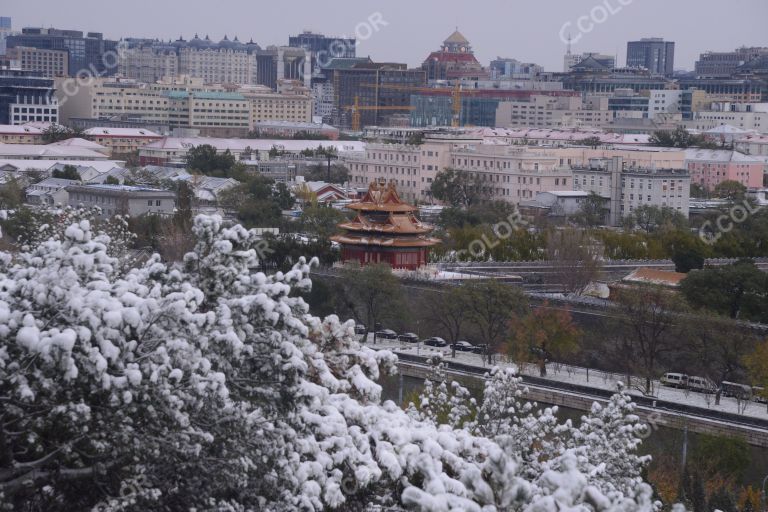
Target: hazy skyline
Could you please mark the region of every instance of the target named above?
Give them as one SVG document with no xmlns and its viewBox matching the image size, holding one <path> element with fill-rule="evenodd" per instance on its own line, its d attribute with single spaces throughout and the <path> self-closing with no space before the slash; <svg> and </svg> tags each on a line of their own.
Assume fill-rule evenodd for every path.
<svg viewBox="0 0 768 512">
<path fill-rule="evenodd" d="M 369 33 L 365 21 L 378 12 L 386 23 L 367 39 L 358 42 L 358 56 L 369 56 L 377 61 L 407 62 L 410 67 L 418 66 L 457 26 L 470 42 L 479 61 L 486 67 L 491 59 L 501 56 L 539 64 L 552 71 L 560 71 L 566 49 L 562 36 L 571 33 L 574 40 L 573 52 L 595 51 L 618 56 L 618 65 L 625 63 L 626 42 L 644 37 L 662 37 L 676 42 L 675 68 L 692 70 L 698 55 L 705 51 L 728 51 L 740 46 L 768 46 L 768 2 L 764 0 L 737 0 L 732 4 L 686 0 L 561 0 L 545 2 L 526 0 L 487 0 L 475 2 L 417 1 L 392 0 L 388 2 L 340 0 L 327 3 L 299 0 L 288 4 L 233 0 L 210 2 L 133 0 L 128 10 L 120 3 L 89 0 L 63 2 L 39 0 L 32 2 L 15 2 L 0 8 L 0 15 L 12 17 L 15 31 L 30 25 L 103 32 L 107 38 L 146 37 L 165 39 L 190 38 L 196 33 L 217 41 L 225 36 L 246 41 L 251 38 L 263 47 L 272 44 L 287 45 L 288 36 L 307 30 L 337 36 Z M 734 22 L 731 15 L 736 8 L 741 15 Z"/>
</svg>

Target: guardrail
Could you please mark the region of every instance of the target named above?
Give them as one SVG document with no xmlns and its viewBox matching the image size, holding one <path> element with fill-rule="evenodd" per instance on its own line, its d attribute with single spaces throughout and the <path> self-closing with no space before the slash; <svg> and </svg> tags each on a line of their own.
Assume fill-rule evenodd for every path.
<svg viewBox="0 0 768 512">
<path fill-rule="evenodd" d="M 632 395 L 632 399 L 636 404 L 646 407 L 684 414 L 701 418 L 728 422 L 734 424 L 759 428 L 768 430 L 768 419 L 764 419 L 711 410 L 693 406 L 656 399 L 640 395 Z M 577 393 L 605 400 L 609 399 L 615 393 L 608 390 L 525 375 L 521 375 L 523 382 L 536 386 Z M 447 369 L 482 377 L 487 373 L 489 369 L 452 361 L 442 360 Z M 428 357 L 420 355 L 397 353 L 398 359 L 428 367 Z"/>
</svg>

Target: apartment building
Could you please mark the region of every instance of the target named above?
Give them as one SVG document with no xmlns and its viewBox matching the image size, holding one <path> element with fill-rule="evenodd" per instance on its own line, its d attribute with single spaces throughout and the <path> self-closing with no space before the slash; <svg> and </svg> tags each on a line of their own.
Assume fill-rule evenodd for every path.
<svg viewBox="0 0 768 512">
<path fill-rule="evenodd" d="M 613 120 L 613 113 L 608 110 L 608 97 L 589 97 L 583 101 L 580 97 L 533 95 L 529 101 L 504 101 L 499 103 L 496 112 L 496 127 L 515 128 L 525 127 L 536 128 L 571 128 L 581 126 L 599 127 L 608 125 Z"/>
<path fill-rule="evenodd" d="M 127 39 L 123 41 L 124 48 L 119 55 L 118 68 L 122 76 L 150 83 L 164 78 L 188 75 L 198 78 L 208 84 L 226 83 L 241 84 L 257 84 L 256 63 L 256 53 L 260 48 L 255 42 L 242 43 L 235 37 L 232 41 L 226 36 L 218 42 L 214 42 L 207 36 L 200 38 L 197 34 L 189 41 L 182 39 L 166 42 L 149 39 Z"/>
<path fill-rule="evenodd" d="M 100 207 L 102 218 L 108 218 L 118 214 L 129 214 L 132 218 L 150 214 L 159 215 L 170 215 L 174 212 L 176 196 L 172 191 L 135 186 L 119 185 L 94 184 L 90 185 L 72 185 L 66 187 L 70 206 Z"/>
<path fill-rule="evenodd" d="M 123 154 L 132 153 L 147 144 L 162 139 L 161 135 L 145 129 L 96 127 L 85 130 L 85 134 L 92 140 L 105 147 L 110 148 L 112 154 Z"/>
<path fill-rule="evenodd" d="M 38 73 L 16 70 L 0 70 L 0 124 L 22 125 L 34 122 L 55 123 L 59 122 L 58 111 L 58 103 L 54 89 L 53 80 L 42 76 Z"/>
<path fill-rule="evenodd" d="M 0 142 L 4 144 L 43 144 L 43 130 L 35 126 L 29 125 L 0 125 Z"/>
<path fill-rule="evenodd" d="M 119 54 L 118 65 L 120 76 L 133 79 L 146 83 L 152 83 L 167 78 L 174 78 L 180 75 L 178 55 L 173 45 L 162 46 L 156 43 L 138 44 L 132 47 L 127 47 Z"/>
<path fill-rule="evenodd" d="M 547 191 L 572 190 L 572 176 L 570 168 L 566 165 L 560 165 L 559 160 L 556 156 L 545 152 L 531 152 L 526 148 L 488 144 L 482 144 L 471 147 L 453 150 L 451 154 L 450 167 L 471 172 L 478 177 L 486 194 L 492 199 L 516 203 L 533 198 L 539 193 Z"/>
<path fill-rule="evenodd" d="M 203 79 L 184 76 L 149 84 L 123 79 L 115 80 L 95 79 L 80 83 L 70 79 L 57 81 L 57 94 L 62 102 L 62 123 L 72 119 L 128 119 L 150 125 L 197 129 L 201 135 L 228 137 L 245 135 L 260 121 L 310 122 L 312 117 L 312 101 L 308 89 L 288 84 L 284 86 L 284 92 L 277 93 L 264 86 L 243 86 L 205 85 Z"/>
<path fill-rule="evenodd" d="M 673 169 L 634 167 L 627 164 L 621 156 L 609 158 L 593 158 L 586 165 L 573 167 L 573 190 L 593 192 L 608 200 L 609 210 L 609 225 L 620 226 L 622 218 L 632 213 L 634 209 L 642 205 L 673 208 L 688 217 L 691 179 L 687 170 L 683 168 Z"/>
<path fill-rule="evenodd" d="M 44 77 L 59 77 L 68 75 L 68 64 L 69 58 L 67 50 L 54 50 L 22 46 L 18 46 L 7 50 L 5 57 L 15 64 L 15 68 L 25 71 L 37 72 Z"/>
<path fill-rule="evenodd" d="M 696 183 L 710 191 L 723 181 L 737 181 L 749 189 L 763 188 L 763 180 L 765 163 L 763 159 L 729 150 L 711 150 L 695 148 L 685 149 L 686 161 L 686 166 L 691 176 L 691 182 Z"/>
<path fill-rule="evenodd" d="M 428 136 L 422 145 L 371 143 L 364 144 L 364 154 L 350 154 L 342 160 L 350 172 L 350 182 L 353 187 L 366 191 L 368 186 L 374 180 L 396 181 L 399 194 L 406 200 L 412 202 L 418 201 L 425 202 L 431 201 L 431 186 L 438 172 L 450 166 L 452 151 L 481 143 L 482 139 L 473 135 L 457 134 L 436 134 Z"/>
<path fill-rule="evenodd" d="M 18 47 L 37 48 L 43 50 L 55 50 L 65 52 L 68 58 L 67 67 L 68 73 L 72 76 L 77 76 L 85 74 L 102 76 L 113 75 L 117 72 L 117 66 L 113 65 L 113 60 L 117 53 L 117 41 L 104 39 L 103 34 L 95 32 L 84 32 L 76 30 L 66 30 L 54 28 L 32 27 L 25 27 L 20 34 L 7 36 L 6 43 L 8 49 Z"/>
<path fill-rule="evenodd" d="M 309 89 L 300 88 L 290 89 L 283 93 L 278 93 L 265 86 L 247 86 L 236 89 L 241 94 L 250 101 L 250 126 L 252 130 L 257 123 L 265 121 L 281 121 L 301 123 L 311 122 L 313 113 L 312 100 Z"/>
<path fill-rule="evenodd" d="M 710 111 L 701 111 L 695 113 L 692 120 L 686 124 L 688 128 L 703 131 L 710 130 L 725 125 L 729 125 L 744 131 L 752 131 L 765 134 L 768 133 L 768 111 L 747 111 L 714 110 Z"/>
<path fill-rule="evenodd" d="M 226 137 L 243 136 L 247 134 L 250 128 L 250 103 L 242 94 L 230 92 L 199 92 L 171 91 L 167 93 L 168 103 L 168 123 L 171 128 L 190 128 L 198 130 L 201 135 L 216 137 Z"/>
<path fill-rule="evenodd" d="M 570 190 L 571 182 L 569 167 L 559 165 L 559 160 L 554 156 L 529 152 L 524 148 L 507 145 L 483 144 L 482 140 L 472 135 L 446 134 L 430 134 L 421 145 L 366 143 L 364 156 L 349 158 L 345 162 L 350 170 L 352 186 L 363 189 L 374 180 L 395 180 L 402 197 L 410 201 L 431 202 L 431 186 L 438 173 L 448 168 L 465 170 L 477 175 L 489 197 L 515 203 L 535 196 L 537 192 L 549 190 Z"/>
</svg>

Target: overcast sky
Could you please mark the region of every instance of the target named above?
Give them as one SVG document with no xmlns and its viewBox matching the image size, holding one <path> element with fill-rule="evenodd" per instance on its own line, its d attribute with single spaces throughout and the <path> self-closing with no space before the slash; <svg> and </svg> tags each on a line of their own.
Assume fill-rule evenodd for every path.
<svg viewBox="0 0 768 512">
<path fill-rule="evenodd" d="M 0 15 L 12 17 L 14 30 L 30 25 L 103 32 L 106 37 L 117 39 L 127 36 L 161 38 L 192 37 L 196 32 L 219 41 L 225 34 L 246 41 L 251 38 L 262 46 L 287 43 L 289 35 L 308 30 L 333 35 L 371 35 L 358 44 L 358 54 L 382 61 L 406 62 L 411 66 L 418 66 L 457 27 L 471 43 L 479 61 L 485 66 L 498 55 L 543 65 L 548 70 L 560 71 L 566 47 L 562 40 L 571 33 L 574 52 L 595 51 L 617 55 L 622 66 L 625 62 L 626 42 L 643 37 L 662 37 L 676 42 L 675 69 L 691 69 L 699 53 L 709 50 L 731 50 L 738 46 L 768 46 L 768 0 L 732 0 L 728 2 L 708 0 L 407 0 L 368 1 L 364 0 L 299 0 L 262 2 L 257 0 L 132 0 L 128 2 L 97 0 L 9 0 L 0 7 Z M 380 24 L 372 34 L 367 20 L 378 13 L 387 25 Z"/>
</svg>

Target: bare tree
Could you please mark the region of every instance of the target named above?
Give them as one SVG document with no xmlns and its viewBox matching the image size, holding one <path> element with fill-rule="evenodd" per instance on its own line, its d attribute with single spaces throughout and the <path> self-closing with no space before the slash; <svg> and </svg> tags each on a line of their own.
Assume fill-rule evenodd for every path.
<svg viewBox="0 0 768 512">
<path fill-rule="evenodd" d="M 382 320 L 395 318 L 402 310 L 402 286 L 399 279 L 393 274 L 390 265 L 383 264 L 356 265 L 349 265 L 344 268 L 341 277 L 341 284 L 345 292 L 347 302 L 346 306 L 351 310 L 355 318 L 365 324 L 366 330 L 363 340 L 367 339 L 367 332 L 374 331 L 374 344 L 376 340 L 375 331 L 376 327 Z"/>
<path fill-rule="evenodd" d="M 687 359 L 694 364 L 698 373 L 714 382 L 717 386 L 715 394 L 715 405 L 719 405 L 723 391 L 721 382 L 739 380 L 744 374 L 743 359 L 757 344 L 759 340 L 751 330 L 739 325 L 734 321 L 728 318 L 712 316 L 704 317 L 697 315 L 689 318 L 687 331 L 689 335 L 690 349 L 691 353 Z M 743 398 L 737 393 L 736 400 Z"/>
<path fill-rule="evenodd" d="M 552 230 L 547 236 L 547 258 L 550 262 L 550 269 L 554 282 L 562 287 L 565 293 L 578 293 L 599 275 L 601 267 L 601 251 L 593 239 L 583 230 L 571 228 Z"/>
<path fill-rule="evenodd" d="M 634 362 L 634 366 L 641 371 L 645 382 L 645 394 L 652 393 L 652 382 L 656 375 L 657 366 L 662 355 L 676 347 L 679 333 L 680 314 L 684 307 L 680 299 L 670 291 L 656 285 L 641 285 L 614 291 L 619 313 L 620 335 L 620 347 L 623 352 L 622 356 L 628 360 Z"/>
<path fill-rule="evenodd" d="M 470 305 L 471 295 L 472 291 L 470 287 L 462 285 L 460 286 L 450 287 L 446 290 L 440 293 L 436 293 L 433 300 L 428 301 L 426 305 L 430 319 L 438 325 L 442 327 L 452 346 L 452 357 L 456 358 L 456 344 L 460 337 L 463 328 L 468 320 L 467 312 Z"/>
<path fill-rule="evenodd" d="M 520 288 L 499 282 L 495 280 L 484 280 L 467 284 L 471 291 L 469 298 L 467 313 L 480 334 L 481 339 L 486 346 L 487 361 L 492 364 L 492 354 L 496 352 L 502 342 L 506 341 L 511 319 L 523 313 L 527 308 L 527 302 L 525 296 Z"/>
</svg>

